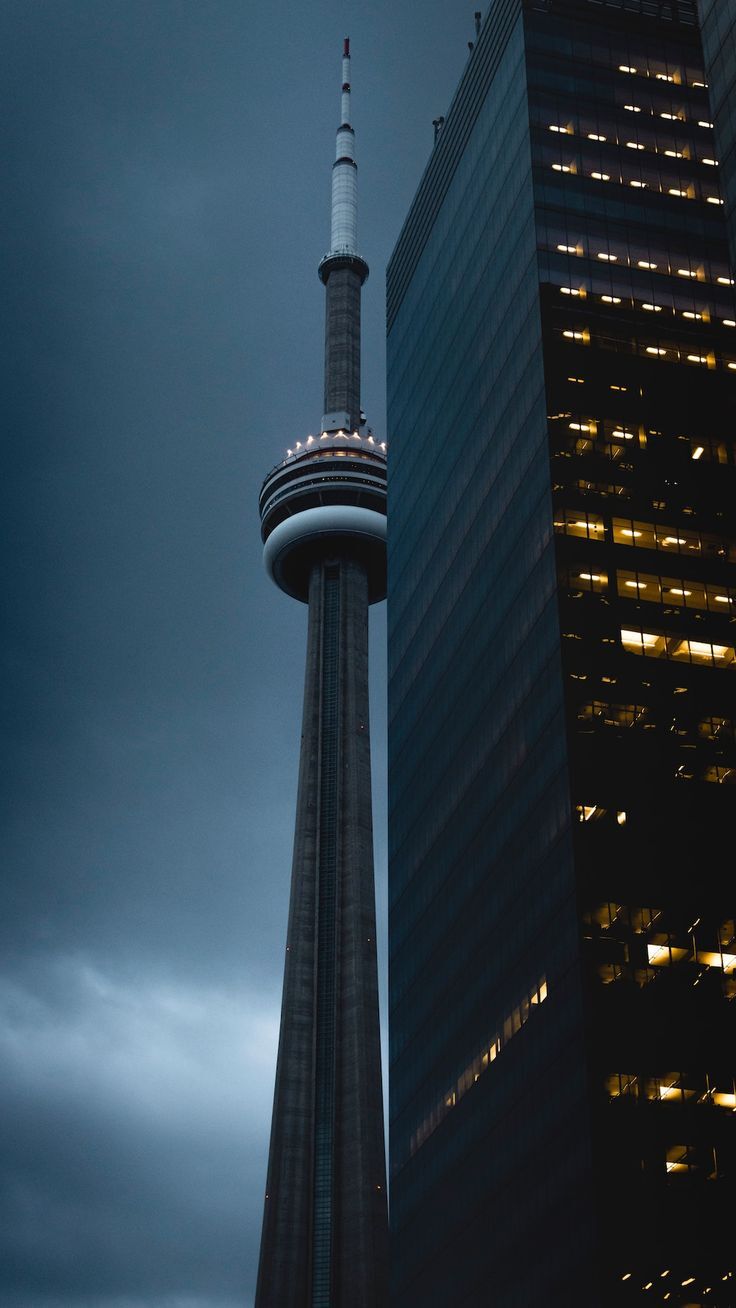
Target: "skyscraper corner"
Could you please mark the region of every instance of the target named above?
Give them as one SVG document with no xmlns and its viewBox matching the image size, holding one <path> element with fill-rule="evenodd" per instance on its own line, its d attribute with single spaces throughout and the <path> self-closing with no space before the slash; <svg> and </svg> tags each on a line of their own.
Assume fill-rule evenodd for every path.
<svg viewBox="0 0 736 1308">
<path fill-rule="evenodd" d="M 340 117 L 333 168 L 330 248 L 318 266 L 326 294 L 324 408 L 319 433 L 298 441 L 265 479 L 259 500 L 265 565 L 273 581 L 286 593 L 308 605 L 307 657 L 295 834 L 280 1034 L 256 1302 L 256 1308 L 384 1308 L 387 1303 L 387 1211 L 378 1007 L 368 696 L 368 606 L 386 597 L 386 447 L 366 428 L 360 404 L 360 301 L 368 270 L 357 244 L 357 167 L 351 109 L 350 51 L 347 39 L 343 49 Z"/>
</svg>

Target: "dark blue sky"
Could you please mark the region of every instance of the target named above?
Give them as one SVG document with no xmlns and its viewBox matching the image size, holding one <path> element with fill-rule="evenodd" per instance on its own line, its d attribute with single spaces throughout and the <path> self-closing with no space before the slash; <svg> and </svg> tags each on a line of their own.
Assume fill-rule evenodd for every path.
<svg viewBox="0 0 736 1308">
<path fill-rule="evenodd" d="M 4 730 L 2 964 L 0 983 L 2 1179 L 0 1302 L 14 1308 L 251 1308 L 260 1224 L 286 921 L 304 654 L 305 610 L 270 587 L 261 568 L 256 499 L 263 475 L 293 441 L 316 427 L 322 410 L 323 293 L 315 269 L 328 244 L 330 168 L 339 108 L 341 38 L 351 35 L 362 249 L 373 270 L 364 292 L 364 406 L 376 431 L 384 432 L 383 271 L 432 144 L 432 118 L 446 110 L 473 35 L 473 9 L 437 0 L 257 4 L 235 0 L 5 0 L 0 17 L 6 150 L 4 157 L 5 443 L 3 689 Z M 385 911 L 384 617 L 374 611 L 373 694 L 379 912 Z"/>
</svg>

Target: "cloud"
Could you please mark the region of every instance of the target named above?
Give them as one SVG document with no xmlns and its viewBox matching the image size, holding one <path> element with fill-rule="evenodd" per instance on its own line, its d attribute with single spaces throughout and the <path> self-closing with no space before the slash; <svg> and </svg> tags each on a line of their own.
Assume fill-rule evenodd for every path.
<svg viewBox="0 0 736 1308">
<path fill-rule="evenodd" d="M 132 1308 L 203 1308 L 248 1302 L 256 1256 L 278 1025 L 277 995 L 180 985 L 174 979 L 147 977 L 133 984 L 82 958 L 68 957 L 35 974 L 33 986 L 8 977 L 0 980 L 0 1055 L 5 1069 L 0 1104 L 4 1123 L 1 1266 L 5 1269 L 0 1285 L 3 1303 L 32 1308 L 60 1305 Z"/>
</svg>

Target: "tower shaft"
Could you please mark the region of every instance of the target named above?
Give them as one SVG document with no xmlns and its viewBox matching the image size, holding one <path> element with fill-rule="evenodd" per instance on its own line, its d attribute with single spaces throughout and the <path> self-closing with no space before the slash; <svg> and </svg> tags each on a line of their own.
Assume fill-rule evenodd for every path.
<svg viewBox="0 0 736 1308">
<path fill-rule="evenodd" d="M 341 552 L 327 555 L 312 567 L 309 584 L 309 621 L 302 738 L 284 989 L 264 1221 L 256 1308 L 384 1308 L 387 1297 L 387 1225 L 377 984 L 368 707 L 368 578 L 364 565 Z"/>
<path fill-rule="evenodd" d="M 325 414 L 346 414 L 348 419 L 347 430 L 358 430 L 361 421 L 360 398 L 361 368 L 360 354 L 361 344 L 361 273 L 347 263 L 330 270 L 326 283 L 325 348 L 325 371 L 324 402 Z"/>
<path fill-rule="evenodd" d="M 264 561 L 274 581 L 287 593 L 307 603 L 309 616 L 303 722 L 283 1000 L 256 1308 L 388 1308 L 388 1233 L 377 975 L 368 699 L 368 607 L 385 596 L 386 447 L 360 431 L 360 297 L 368 267 L 357 251 L 356 163 L 350 114 L 349 43 L 344 42 L 340 122 L 332 180 L 331 248 L 318 269 L 326 289 L 325 410 L 319 437 L 310 436 L 267 476 L 260 497 Z"/>
</svg>

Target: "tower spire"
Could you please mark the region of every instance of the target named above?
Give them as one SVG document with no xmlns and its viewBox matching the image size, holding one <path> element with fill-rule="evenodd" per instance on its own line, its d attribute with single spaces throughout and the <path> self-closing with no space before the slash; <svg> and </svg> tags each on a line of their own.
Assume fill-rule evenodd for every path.
<svg viewBox="0 0 736 1308">
<path fill-rule="evenodd" d="M 345 38 L 343 48 L 340 122 L 337 130 L 335 159 L 332 168 L 331 221 L 330 249 L 319 264 L 319 275 L 326 288 L 325 393 L 322 431 L 357 430 L 361 427 L 360 388 L 360 308 L 361 288 L 368 275 L 368 265 L 358 252 L 357 219 L 357 164 L 355 156 L 355 134 L 351 121 L 351 62 L 349 38 Z"/>
<path fill-rule="evenodd" d="M 355 134 L 351 122 L 351 83 L 349 38 L 345 38 L 342 63 L 341 114 L 336 140 L 336 152 L 332 175 L 331 236 L 330 253 L 342 252 L 357 255 L 357 165 L 355 157 Z"/>
</svg>

